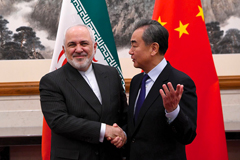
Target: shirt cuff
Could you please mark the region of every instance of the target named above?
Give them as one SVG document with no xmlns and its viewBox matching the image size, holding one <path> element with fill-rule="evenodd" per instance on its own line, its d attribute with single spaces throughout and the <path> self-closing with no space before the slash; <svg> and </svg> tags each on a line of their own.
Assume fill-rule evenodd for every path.
<svg viewBox="0 0 240 160">
<path fill-rule="evenodd" d="M 101 123 L 100 135 L 99 140 L 101 142 L 105 141 L 104 140 L 104 137 L 106 128 L 106 124 L 105 123 Z"/>
<path fill-rule="evenodd" d="M 169 124 L 174 121 L 174 120 L 177 116 L 180 110 L 180 106 L 178 105 L 176 109 L 174 111 L 167 113 L 166 109 L 165 111 L 165 115 L 168 119 L 168 122 Z"/>
</svg>

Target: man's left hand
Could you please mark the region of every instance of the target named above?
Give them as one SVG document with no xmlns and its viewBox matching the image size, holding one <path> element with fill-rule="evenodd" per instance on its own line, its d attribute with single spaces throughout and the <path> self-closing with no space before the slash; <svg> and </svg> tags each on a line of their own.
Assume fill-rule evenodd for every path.
<svg viewBox="0 0 240 160">
<path fill-rule="evenodd" d="M 163 101 L 163 103 L 164 107 L 168 113 L 174 111 L 177 107 L 179 103 L 183 93 L 183 90 L 184 86 L 179 84 L 177 86 L 175 91 L 171 83 L 172 82 L 168 82 L 166 87 L 166 84 L 163 84 L 163 89 L 160 89 L 159 91 L 162 97 Z"/>
</svg>

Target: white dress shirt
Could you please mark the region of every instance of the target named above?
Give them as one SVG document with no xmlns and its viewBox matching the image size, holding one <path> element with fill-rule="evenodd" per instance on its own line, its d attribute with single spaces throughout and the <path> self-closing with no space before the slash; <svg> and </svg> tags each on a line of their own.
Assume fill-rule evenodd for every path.
<svg viewBox="0 0 240 160">
<path fill-rule="evenodd" d="M 146 93 L 145 97 L 147 97 L 148 94 L 156 80 L 166 66 L 167 64 L 167 62 L 165 58 L 161 61 L 161 62 L 148 73 L 149 79 L 146 80 Z M 178 105 L 176 109 L 174 111 L 167 113 L 166 109 L 165 111 L 165 115 L 168 119 L 168 123 L 171 123 L 177 116 L 180 110 L 180 106 Z M 139 92 L 138 94 L 140 93 L 140 89 L 139 88 Z M 135 108 L 136 106 L 136 101 L 135 103 Z M 137 102 L 137 97 L 136 100 Z"/>
<path fill-rule="evenodd" d="M 92 89 L 95 94 L 99 100 L 99 101 L 102 105 L 102 99 L 99 87 L 95 76 L 94 71 L 92 67 L 92 64 L 91 64 L 87 71 L 83 72 L 84 71 L 79 71 L 79 72 L 83 77 L 88 84 Z M 100 135 L 99 140 L 101 142 L 103 142 L 106 128 L 106 124 L 105 123 L 101 123 Z"/>
</svg>

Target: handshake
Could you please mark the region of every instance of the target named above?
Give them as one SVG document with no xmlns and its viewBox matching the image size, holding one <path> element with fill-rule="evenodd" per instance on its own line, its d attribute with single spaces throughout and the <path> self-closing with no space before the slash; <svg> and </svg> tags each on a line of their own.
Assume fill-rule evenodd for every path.
<svg viewBox="0 0 240 160">
<path fill-rule="evenodd" d="M 120 148 L 125 144 L 127 139 L 126 135 L 122 129 L 115 123 L 112 125 L 114 126 L 106 125 L 105 138 L 108 140 L 118 148 Z"/>
</svg>

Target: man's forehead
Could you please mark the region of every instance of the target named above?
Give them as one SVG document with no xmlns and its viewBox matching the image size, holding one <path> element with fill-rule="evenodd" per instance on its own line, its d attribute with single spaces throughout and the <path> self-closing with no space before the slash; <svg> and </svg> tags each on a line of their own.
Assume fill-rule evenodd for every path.
<svg viewBox="0 0 240 160">
<path fill-rule="evenodd" d="M 130 42 L 133 43 L 139 43 L 142 39 L 142 34 L 138 32 L 134 32 L 131 38 Z"/>
<path fill-rule="evenodd" d="M 86 42 L 90 42 L 90 39 L 82 38 L 69 38 L 71 39 L 67 39 L 67 43 L 73 43 Z"/>
<path fill-rule="evenodd" d="M 73 30 L 69 31 L 66 35 L 66 40 L 69 41 L 90 41 L 91 39 L 90 35 L 87 29 L 86 31 L 80 30 Z"/>
<path fill-rule="evenodd" d="M 79 35 L 83 36 L 90 37 L 90 34 L 87 28 L 83 26 L 76 26 L 71 28 L 66 32 L 66 36 L 79 36 Z"/>
<path fill-rule="evenodd" d="M 86 30 L 88 29 L 84 26 L 74 26 L 70 28 L 66 31 L 71 31 L 82 30 Z"/>
</svg>

